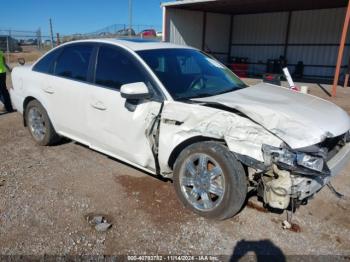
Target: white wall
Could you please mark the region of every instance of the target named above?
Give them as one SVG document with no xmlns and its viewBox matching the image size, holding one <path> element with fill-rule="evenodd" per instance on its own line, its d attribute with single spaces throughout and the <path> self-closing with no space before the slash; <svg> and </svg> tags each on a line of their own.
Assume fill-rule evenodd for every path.
<svg viewBox="0 0 350 262">
<path fill-rule="evenodd" d="M 168 8 L 166 12 L 167 33 L 166 40 L 176 44 L 187 45 L 201 49 L 203 40 L 203 19 L 204 13 L 202 12 L 173 9 Z M 226 15 L 211 13 L 207 13 L 206 21 L 205 42 L 205 49 L 212 51 L 217 58 L 225 62 L 227 61 L 227 55 L 229 46 L 230 26 L 230 15 Z"/>
<path fill-rule="evenodd" d="M 229 46 L 230 28 L 230 23 L 231 19 L 230 15 L 217 14 L 213 13 L 207 13 L 206 25 L 205 42 L 205 47 L 212 51 L 214 55 L 225 62 L 227 61 L 227 55 Z M 223 53 L 221 54 L 214 54 L 216 53 Z"/>
<path fill-rule="evenodd" d="M 168 26 L 167 27 L 168 31 L 167 34 L 166 39 L 173 43 L 177 44 L 186 45 L 192 46 L 197 48 L 201 48 L 202 44 L 202 38 L 203 32 L 202 28 L 203 24 L 203 12 L 189 11 L 185 10 L 171 9 L 168 8 L 166 12 Z"/>
</svg>

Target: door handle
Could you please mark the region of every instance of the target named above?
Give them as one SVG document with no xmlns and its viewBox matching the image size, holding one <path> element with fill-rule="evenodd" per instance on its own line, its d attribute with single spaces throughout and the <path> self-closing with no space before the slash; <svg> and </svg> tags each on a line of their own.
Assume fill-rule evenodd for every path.
<svg viewBox="0 0 350 262">
<path fill-rule="evenodd" d="M 54 94 L 55 92 L 55 90 L 51 87 L 45 87 L 44 86 L 43 91 L 49 94 Z"/>
<path fill-rule="evenodd" d="M 90 105 L 94 108 L 102 111 L 103 111 L 107 109 L 105 105 L 100 101 L 99 101 L 97 102 L 96 102 Z"/>
</svg>

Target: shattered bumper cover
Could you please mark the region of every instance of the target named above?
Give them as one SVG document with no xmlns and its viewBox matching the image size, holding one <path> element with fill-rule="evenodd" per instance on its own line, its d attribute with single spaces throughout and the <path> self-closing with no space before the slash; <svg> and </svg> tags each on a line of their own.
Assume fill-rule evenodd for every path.
<svg viewBox="0 0 350 262">
<path fill-rule="evenodd" d="M 327 164 L 330 170 L 330 175 L 324 175 L 312 176 L 300 178 L 296 178 L 296 190 L 299 194 L 298 199 L 302 200 L 310 196 L 311 196 L 317 192 L 323 187 L 335 176 L 339 174 L 350 160 L 350 143 L 347 143 L 334 157 L 327 162 Z"/>
</svg>

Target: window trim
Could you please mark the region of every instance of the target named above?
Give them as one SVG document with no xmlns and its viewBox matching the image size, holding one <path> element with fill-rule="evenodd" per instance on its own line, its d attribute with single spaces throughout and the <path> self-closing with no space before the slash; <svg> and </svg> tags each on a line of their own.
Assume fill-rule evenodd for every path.
<svg viewBox="0 0 350 262">
<path fill-rule="evenodd" d="M 152 96 L 151 96 L 150 100 L 155 101 L 162 102 L 166 100 L 167 100 L 167 98 L 162 89 L 154 78 L 145 67 L 139 60 L 140 58 L 133 52 L 122 46 L 106 43 L 97 43 L 95 53 L 93 53 L 94 57 L 93 57 L 91 73 L 91 84 L 96 87 L 103 88 L 120 93 L 120 89 L 117 90 L 117 89 L 96 83 L 96 75 L 98 59 L 99 52 L 101 47 L 108 47 L 117 50 L 117 51 L 121 51 L 130 56 L 135 62 L 139 69 L 143 71 L 148 79 L 151 81 L 153 88 L 157 90 L 148 90 L 151 92 Z"/>
<path fill-rule="evenodd" d="M 57 57 L 56 58 L 53 64 L 51 69 L 52 69 L 51 75 L 55 77 L 61 78 L 65 79 L 82 83 L 90 84 L 93 82 L 90 82 L 91 78 L 90 73 L 91 75 L 91 66 L 92 66 L 91 62 L 93 58 L 94 53 L 96 48 L 96 43 L 92 42 L 79 42 L 77 43 L 72 43 L 64 46 Z M 90 56 L 88 64 L 87 75 L 86 80 L 81 80 L 73 78 L 57 75 L 55 72 L 56 66 L 58 61 L 62 56 L 66 48 L 70 48 L 73 47 L 78 46 L 81 45 L 87 45 L 92 47 L 92 51 Z"/>
<path fill-rule="evenodd" d="M 147 64 L 138 53 L 126 47 L 117 43 L 111 43 L 92 41 L 82 41 L 78 42 L 67 43 L 55 48 L 51 50 L 33 64 L 31 68 L 33 72 L 52 76 L 69 80 L 83 83 L 98 87 L 105 88 L 115 91 L 119 92 L 120 91 L 108 87 L 96 84 L 93 81 L 95 74 L 97 59 L 97 50 L 100 46 L 104 45 L 116 48 L 123 50 L 132 56 L 136 60 L 139 65 L 145 72 L 147 74 L 154 84 L 154 88 L 157 89 L 158 95 L 154 93 L 151 99 L 152 100 L 161 102 L 166 101 L 174 101 L 173 97 L 168 92 L 162 83 L 157 76 L 149 67 Z M 92 53 L 88 71 L 88 76 L 87 81 L 83 81 L 75 79 L 55 75 L 52 68 L 49 69 L 52 72 L 46 73 L 35 71 L 33 69 L 37 63 L 38 63 L 47 55 L 52 52 L 56 50 L 60 49 L 57 56 L 50 66 L 51 67 L 56 63 L 58 58 L 61 54 L 65 48 L 80 44 L 89 44 L 94 46 L 94 49 Z"/>
<path fill-rule="evenodd" d="M 53 66 L 56 62 L 57 59 L 61 54 L 64 48 L 65 47 L 58 47 L 60 48 L 56 48 L 47 53 L 38 60 L 32 67 L 32 71 L 38 73 L 50 75 L 53 75 Z M 54 58 L 50 63 L 49 67 L 48 72 L 43 72 L 35 70 L 35 67 L 44 59 L 49 55 L 55 52 L 57 51 Z"/>
</svg>

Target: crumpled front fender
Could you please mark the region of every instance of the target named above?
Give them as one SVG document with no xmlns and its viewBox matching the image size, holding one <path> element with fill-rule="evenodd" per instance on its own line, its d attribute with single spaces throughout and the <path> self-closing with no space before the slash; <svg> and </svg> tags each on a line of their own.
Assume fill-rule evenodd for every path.
<svg viewBox="0 0 350 262">
<path fill-rule="evenodd" d="M 238 154 L 247 156 L 263 163 L 263 157 L 261 148 L 262 144 L 266 144 L 279 147 L 282 142 L 281 140 L 258 124 L 243 116 L 230 112 L 197 104 L 190 104 L 178 102 L 165 102 L 161 118 L 159 142 L 159 161 L 162 172 L 171 172 L 171 168 L 168 165 L 168 161 L 171 154 L 178 145 L 191 138 L 200 136 L 210 138 L 217 139 L 225 141 L 230 150 Z"/>
</svg>

